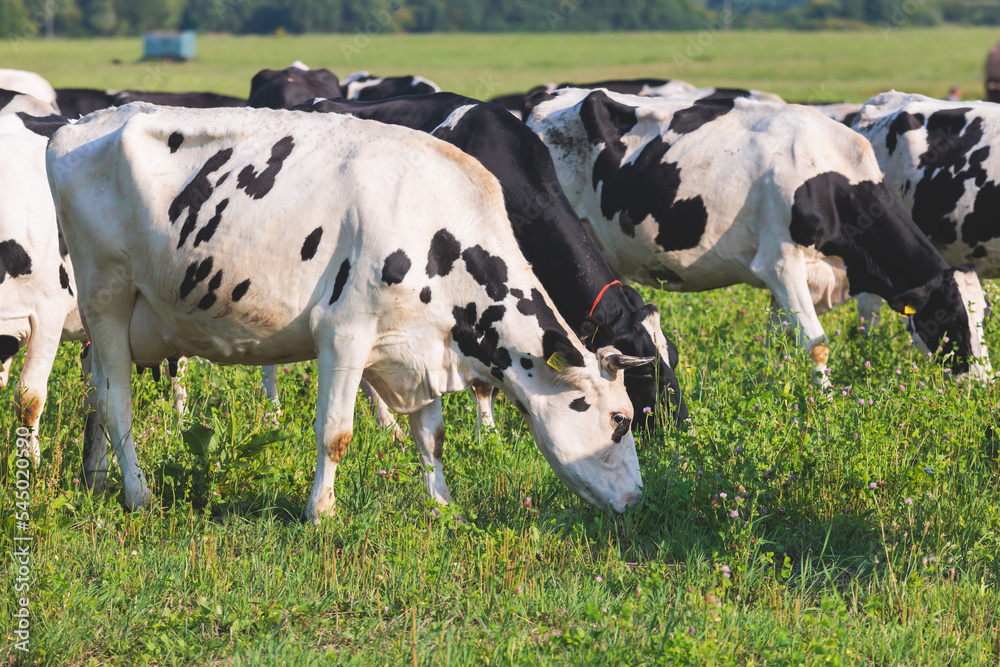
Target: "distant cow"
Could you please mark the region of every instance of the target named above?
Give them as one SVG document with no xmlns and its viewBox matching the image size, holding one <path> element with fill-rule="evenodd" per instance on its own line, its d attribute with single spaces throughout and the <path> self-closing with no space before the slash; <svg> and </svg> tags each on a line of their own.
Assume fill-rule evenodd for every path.
<svg viewBox="0 0 1000 667">
<path fill-rule="evenodd" d="M 222 363 L 269 364 L 318 357 L 317 469 L 307 514 L 314 520 L 334 510 L 334 474 L 351 440 L 355 399 L 361 378 L 367 379 L 394 410 L 410 414 L 411 434 L 420 450 L 428 490 L 439 503 L 451 501 L 440 464 L 444 433 L 440 396 L 481 379 L 501 388 L 522 413 L 539 447 L 559 477 L 586 502 L 618 512 L 639 501 L 641 480 L 630 423 L 633 417 L 621 370 L 650 361 L 624 357 L 610 347 L 588 352 L 560 317 L 519 250 L 506 215 L 500 183 L 476 161 L 445 142 L 412 130 L 340 115 L 247 109 L 191 110 L 136 104 L 94 114 L 56 133 L 48 146 L 47 166 L 57 211 L 78 276 L 80 306 L 95 352 L 84 456 L 87 482 L 102 487 L 106 465 L 105 425 L 120 464 L 127 506 L 144 507 L 150 496 L 132 444 L 130 373 L 132 361 L 150 365 L 177 355 L 198 355 Z"/>
<path fill-rule="evenodd" d="M 985 65 L 985 91 L 987 96 L 987 100 L 995 103 L 1000 101 L 1000 40 L 989 51 Z"/>
<path fill-rule="evenodd" d="M 953 370 L 981 379 L 988 368 L 982 330 L 985 299 L 973 267 L 949 265 L 887 191 L 870 144 L 850 129 L 804 106 L 761 103 L 741 98 L 683 101 L 569 89 L 539 100 L 527 123 L 550 148 L 562 187 L 619 275 L 673 291 L 699 291 L 741 283 L 769 289 L 776 307 L 791 314 L 787 321 L 801 326 L 800 343 L 811 352 L 818 371 L 825 371 L 828 353 L 825 335 L 817 315 L 853 294 L 864 292 L 882 295 L 894 310 L 911 316 L 919 338 L 930 351 L 954 352 Z"/>
<path fill-rule="evenodd" d="M 326 69 L 312 69 L 297 60 L 290 66 L 281 71 L 269 70 L 261 70 L 253 77 L 247 106 L 259 108 L 285 109 L 308 101 L 315 98 L 336 98 L 341 97 L 340 83 L 336 75 Z"/>
<path fill-rule="evenodd" d="M 45 173 L 45 149 L 52 126 L 36 126 L 30 116 L 21 113 L 0 115 L 0 153 L 4 156 L 0 164 L 0 224 L 0 387 L 6 387 L 12 358 L 22 346 L 26 348 L 26 355 L 16 390 L 16 404 L 19 423 L 31 430 L 32 454 L 37 463 L 40 453 L 38 440 L 39 420 L 46 401 L 48 378 L 61 340 L 82 339 L 84 335 L 77 308 L 73 270 L 65 249 L 60 247 L 55 213 Z"/>
<path fill-rule="evenodd" d="M 159 92 L 121 91 L 115 95 L 113 102 L 114 106 L 121 106 L 132 102 L 141 101 L 164 106 L 172 106 L 190 108 L 205 108 L 242 107 L 247 105 L 247 99 L 207 92 L 187 92 L 183 93 Z"/>
<path fill-rule="evenodd" d="M 58 109 L 54 90 L 49 82 L 39 75 L 33 72 L 13 69 L 0 69 L 0 89 L 14 91 L 30 95 L 54 108 Z"/>
<path fill-rule="evenodd" d="M 119 91 L 82 88 L 60 88 L 55 90 L 57 102 L 61 113 L 70 118 L 78 118 L 98 110 L 115 106 L 114 101 Z"/>
<path fill-rule="evenodd" d="M 555 89 L 576 88 L 584 88 L 593 89 L 602 88 L 614 92 L 649 97 L 669 96 L 678 93 L 691 91 L 697 89 L 694 85 L 682 80 L 670 80 L 647 78 L 623 79 L 607 80 L 588 83 L 562 83 L 557 85 Z"/>
<path fill-rule="evenodd" d="M 668 401 L 678 421 L 688 416 L 675 373 L 678 355 L 676 347 L 663 335 L 655 306 L 645 304 L 633 289 L 618 282 L 563 193 L 547 150 L 528 128 L 501 107 L 450 93 L 439 93 L 372 102 L 358 102 L 343 100 L 318 100 L 297 109 L 350 114 L 358 117 L 420 129 L 453 144 L 481 162 L 501 183 L 508 217 L 521 250 L 562 316 L 591 349 L 611 345 L 631 356 L 660 356 L 659 366 L 627 373 L 624 384 L 638 416 L 632 421 L 635 429 L 653 425 L 660 399 Z M 479 413 L 490 426 L 493 418 L 487 406 L 481 404 Z M 490 395 L 489 386 L 476 392 L 481 401 Z"/>
<path fill-rule="evenodd" d="M 437 84 L 422 77 L 410 75 L 391 77 L 376 77 L 371 75 L 366 71 L 353 73 L 340 81 L 342 97 L 351 100 L 368 101 L 381 100 L 403 96 L 422 95 L 440 92 L 441 88 Z"/>
<path fill-rule="evenodd" d="M 870 140 L 885 178 L 886 185 L 904 209 L 951 263 L 971 262 L 977 265 L 980 275 L 987 278 L 1000 278 L 1000 161 L 1000 107 L 991 102 L 951 102 L 890 91 L 869 100 L 854 121 L 854 128 Z"/>
</svg>

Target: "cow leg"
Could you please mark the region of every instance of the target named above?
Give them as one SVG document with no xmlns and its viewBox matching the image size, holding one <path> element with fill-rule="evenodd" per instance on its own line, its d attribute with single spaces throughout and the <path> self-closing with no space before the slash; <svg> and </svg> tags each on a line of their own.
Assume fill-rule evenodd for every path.
<svg viewBox="0 0 1000 667">
<path fill-rule="evenodd" d="M 0 389 L 5 388 L 9 381 L 9 374 L 12 363 L 13 357 L 6 358 L 0 364 Z"/>
<path fill-rule="evenodd" d="M 861 323 L 865 326 L 868 334 L 874 333 L 874 329 L 878 325 L 881 306 L 883 302 L 883 298 L 875 294 L 865 293 L 860 293 L 857 298 L 857 309 Z"/>
<path fill-rule="evenodd" d="M 280 399 L 278 395 L 277 384 L 277 366 L 274 365 L 262 366 L 262 388 L 266 398 L 270 401 L 280 415 Z"/>
<path fill-rule="evenodd" d="M 445 432 L 443 420 L 441 398 L 439 397 L 432 402 L 409 416 L 411 436 L 418 448 L 423 471 L 423 478 L 429 494 L 434 500 L 443 505 L 451 503 L 452 499 L 444 478 L 442 463 L 442 454 Z"/>
<path fill-rule="evenodd" d="M 168 374 L 173 400 L 173 405 L 178 421 L 180 421 L 186 409 L 187 397 L 187 392 L 183 382 L 183 378 L 187 364 L 187 358 L 181 357 L 174 362 L 168 362 Z"/>
<path fill-rule="evenodd" d="M 491 384 L 479 381 L 473 381 L 469 388 L 470 395 L 476 407 L 476 415 L 475 434 L 478 439 L 482 433 L 483 429 L 495 429 L 495 420 L 494 416 L 495 400 L 495 389 Z"/>
<path fill-rule="evenodd" d="M 364 361 L 368 357 L 370 342 L 374 337 L 360 334 L 335 334 L 330 326 L 328 331 L 319 330 L 326 322 L 322 322 L 313 327 L 318 355 L 318 392 L 316 426 L 317 450 L 317 464 L 313 487 L 307 506 L 307 515 L 314 523 L 318 523 L 323 515 L 333 513 L 335 509 L 334 480 L 337 466 L 352 440 L 354 410 L 358 388 L 362 380 Z"/>
<path fill-rule="evenodd" d="M 405 442 L 405 435 L 386 404 L 377 393 L 373 387 L 366 381 L 362 380 L 360 386 L 362 392 L 366 398 L 379 426 L 390 431 L 394 439 L 398 442 Z"/>
<path fill-rule="evenodd" d="M 47 395 L 47 384 L 58 349 L 61 335 L 62 323 L 41 319 L 34 323 L 33 331 L 26 350 L 25 359 L 17 386 L 16 408 L 19 425 L 30 430 L 31 456 L 36 465 L 40 462 L 39 426 Z"/>
<path fill-rule="evenodd" d="M 826 336 L 816 313 L 808 283 L 808 269 L 799 254 L 797 245 L 783 242 L 780 247 L 780 257 L 757 255 L 751 265 L 751 269 L 772 292 L 772 306 L 776 303 L 780 311 L 788 314 L 788 327 L 798 330 L 799 344 L 809 351 L 814 362 L 814 371 L 817 382 L 824 387 L 830 387 L 830 382 L 826 373 L 829 350 Z"/>
</svg>

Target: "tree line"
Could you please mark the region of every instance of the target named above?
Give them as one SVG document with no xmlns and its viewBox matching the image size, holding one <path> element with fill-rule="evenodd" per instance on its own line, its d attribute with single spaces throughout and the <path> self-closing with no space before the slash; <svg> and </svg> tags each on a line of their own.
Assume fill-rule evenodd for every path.
<svg viewBox="0 0 1000 667">
<path fill-rule="evenodd" d="M 719 21 L 721 16 L 733 28 L 837 29 L 873 25 L 890 28 L 904 21 L 906 25 L 932 25 L 944 22 L 990 25 L 1000 24 L 1000 0 L 0 0 L 0 35 L 30 37 L 48 29 L 57 35 L 73 37 L 137 35 L 147 31 L 185 29 L 243 34 L 351 32 L 505 32 L 669 30 L 694 30 Z"/>
</svg>

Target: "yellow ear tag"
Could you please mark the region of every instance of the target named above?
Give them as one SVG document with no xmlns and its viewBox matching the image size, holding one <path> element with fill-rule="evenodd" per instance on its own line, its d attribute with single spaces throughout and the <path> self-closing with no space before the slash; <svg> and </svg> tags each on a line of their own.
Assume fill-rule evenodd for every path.
<svg viewBox="0 0 1000 667">
<path fill-rule="evenodd" d="M 903 315 L 905 316 L 912 315 L 916 313 L 916 310 L 910 305 L 906 305 L 904 308 Z"/>
<path fill-rule="evenodd" d="M 566 366 L 566 362 L 564 354 L 561 352 L 554 352 L 548 359 L 546 363 L 557 372 L 562 372 Z"/>
</svg>

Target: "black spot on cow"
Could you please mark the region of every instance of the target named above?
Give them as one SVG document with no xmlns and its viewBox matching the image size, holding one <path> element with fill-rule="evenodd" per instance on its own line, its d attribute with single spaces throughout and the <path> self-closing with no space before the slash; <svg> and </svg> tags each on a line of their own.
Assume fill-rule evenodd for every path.
<svg viewBox="0 0 1000 667">
<path fill-rule="evenodd" d="M 490 369 L 491 375 L 497 379 L 502 382 L 504 379 L 504 375 L 502 371 L 495 367 Z"/>
<path fill-rule="evenodd" d="M 208 291 L 214 291 L 218 289 L 221 284 L 223 271 L 219 269 L 210 281 L 208 287 Z"/>
<path fill-rule="evenodd" d="M 334 288 L 329 303 L 331 305 L 339 299 L 348 278 L 350 269 L 350 261 L 345 259 L 341 266 L 335 279 Z"/>
<path fill-rule="evenodd" d="M 591 407 L 584 397 L 580 397 L 570 402 L 569 407 L 573 410 L 579 412 L 586 412 Z"/>
<path fill-rule="evenodd" d="M 231 174 L 233 172 L 229 171 L 222 174 L 216 183 L 216 187 L 218 187 L 222 185 L 228 178 Z"/>
<path fill-rule="evenodd" d="M 0 109 L 2 109 L 8 105 L 15 97 L 21 94 L 16 91 L 0 88 Z"/>
<path fill-rule="evenodd" d="M 70 282 L 69 277 L 64 265 L 60 264 L 59 267 L 59 281 L 61 288 L 67 290 L 70 296 L 73 296 L 73 291 Z"/>
<path fill-rule="evenodd" d="M 581 117 L 591 143 L 604 145 L 594 164 L 592 185 L 596 192 L 601 182 L 601 210 L 607 219 L 613 219 L 617 213 L 622 233 L 634 237 L 635 227 L 651 215 L 659 226 L 656 241 L 666 251 L 681 250 L 695 247 L 704 233 L 707 223 L 707 211 L 701 196 L 676 201 L 682 171 L 676 163 L 665 162 L 664 157 L 670 146 L 659 136 L 646 143 L 634 161 L 624 165 L 625 147 L 621 135 L 635 124 L 635 109 L 610 100 L 604 93 L 597 91 L 586 98 L 581 107 Z M 726 106 L 724 100 L 708 103 L 709 108 L 716 103 Z"/>
<path fill-rule="evenodd" d="M 182 133 L 177 130 L 169 135 L 167 143 L 169 149 L 171 154 L 177 151 L 178 148 L 180 147 L 184 140 L 184 137 Z"/>
<path fill-rule="evenodd" d="M 206 310 L 210 308 L 216 302 L 217 298 L 215 294 L 211 292 L 209 292 L 199 301 L 198 306 L 199 309 Z"/>
<path fill-rule="evenodd" d="M 192 247 L 198 247 L 201 243 L 209 241 L 213 236 L 216 231 L 221 220 L 222 214 L 228 205 L 229 198 L 220 201 L 216 206 L 215 214 L 198 232 Z M 177 247 L 180 248 L 186 235 L 182 235 L 182 238 Z"/>
<path fill-rule="evenodd" d="M 247 195 L 254 199 L 261 199 L 270 192 L 274 185 L 276 177 L 282 168 L 285 160 L 290 154 L 294 147 L 294 139 L 290 136 L 285 136 L 273 145 L 270 156 L 267 161 L 267 165 L 263 171 L 258 174 L 252 165 L 248 165 L 238 174 L 237 188 L 245 191 Z"/>
<path fill-rule="evenodd" d="M 306 261 L 310 260 L 314 257 L 323 234 L 323 227 L 316 227 L 306 238 L 301 249 L 300 254 L 302 261 Z"/>
<path fill-rule="evenodd" d="M 382 281 L 388 285 L 394 285 L 402 282 L 411 267 L 411 262 L 409 258 L 401 248 L 390 254 L 386 259 L 383 266 L 382 275 Z"/>
<path fill-rule="evenodd" d="M 511 367 L 512 361 L 508 349 L 498 346 L 499 334 L 493 326 L 503 318 L 507 309 L 502 305 L 492 305 L 483 310 L 482 316 L 477 318 L 478 309 L 476 303 L 472 302 L 463 307 L 456 305 L 453 309 L 455 324 L 452 329 L 452 336 L 463 355 L 476 359 L 491 368 L 491 373 L 499 379 L 503 379 L 502 372 L 499 376 L 493 371 L 501 371 Z"/>
<path fill-rule="evenodd" d="M 247 292 L 250 286 L 251 282 L 249 279 L 247 279 L 235 286 L 232 292 L 231 298 L 234 303 L 240 301 Z"/>
<path fill-rule="evenodd" d="M 658 226 L 656 243 L 667 252 L 696 247 L 707 227 L 707 210 L 701 196 L 678 200 L 677 195 L 681 182 L 681 168 L 676 164 L 663 159 L 670 146 L 660 137 L 653 137 L 634 160 L 609 172 L 599 173 L 595 168 L 593 185 L 596 191 L 599 181 L 604 182 L 601 194 L 602 213 L 611 220 L 617 212 L 622 232 L 630 236 L 635 236 L 634 227 L 651 216 Z"/>
<path fill-rule="evenodd" d="M 69 119 L 65 117 L 57 115 L 52 115 L 41 117 L 33 116 L 24 112 L 18 112 L 16 115 L 20 118 L 25 128 L 36 134 L 50 138 L 59 129 L 69 123 Z"/>
<path fill-rule="evenodd" d="M 196 285 L 206 279 L 212 270 L 213 260 L 211 256 L 200 262 L 196 261 L 191 263 L 187 269 L 180 288 L 180 296 L 183 300 L 193 290 Z"/>
<path fill-rule="evenodd" d="M 460 245 L 457 239 L 444 228 L 435 233 L 431 240 L 426 269 L 427 277 L 444 276 L 449 274 L 454 264 L 460 257 Z"/>
<path fill-rule="evenodd" d="M 207 177 L 223 166 L 232 157 L 233 149 L 227 148 L 217 152 L 207 160 L 200 170 L 172 201 L 168 210 L 168 216 L 171 223 L 175 223 L 186 208 L 188 215 L 182 228 L 178 248 L 182 246 L 188 236 L 195 228 L 199 212 L 204 203 L 213 195 L 214 188 Z"/>
<path fill-rule="evenodd" d="M 526 415 L 527 413 L 527 409 L 524 405 L 520 400 L 516 400 L 515 405 L 518 410 L 522 415 Z"/>
<path fill-rule="evenodd" d="M 425 286 L 421 291 L 419 295 L 421 302 L 425 304 L 429 304 L 431 300 L 431 291 L 429 286 Z"/>
<path fill-rule="evenodd" d="M 949 218 L 966 190 L 965 181 L 972 179 L 977 186 L 984 186 L 987 177 L 983 164 L 990 152 L 989 145 L 973 150 L 983 139 L 983 118 L 966 119 L 969 108 L 939 110 L 929 117 L 926 124 L 928 149 L 921 155 L 917 168 L 924 171 L 914 190 L 913 219 L 925 234 L 936 244 L 949 245 L 957 240 L 956 222 Z M 993 237 L 983 228 L 991 226 L 981 224 L 974 218 L 969 234 L 973 246 L 976 240 L 985 240 Z M 980 191 L 984 205 L 983 213 L 986 214 L 987 202 L 994 198 L 993 193 Z"/>
<path fill-rule="evenodd" d="M 480 246 L 476 245 L 463 251 L 461 256 L 465 262 L 467 271 L 479 284 L 486 288 L 487 294 L 495 301 L 502 301 L 507 295 L 506 281 L 508 276 L 506 264 L 502 258 L 492 255 Z"/>
<path fill-rule="evenodd" d="M 1000 184 L 990 181 L 983 184 L 978 190 L 972 211 L 966 217 L 962 226 L 962 241 L 974 248 L 973 257 L 985 257 L 987 253 L 985 246 L 979 245 L 1000 236 Z"/>
<path fill-rule="evenodd" d="M 736 97 L 728 96 L 717 91 L 711 96 L 694 101 L 693 106 L 675 112 L 671 120 L 668 130 L 680 134 L 690 133 L 726 114 L 734 108 Z"/>
<path fill-rule="evenodd" d="M 0 362 L 4 362 L 14 356 L 18 352 L 20 345 L 20 341 L 16 337 L 8 335 L 0 335 Z"/>
<path fill-rule="evenodd" d="M 893 119 L 889 126 L 886 138 L 886 146 L 889 151 L 890 155 L 895 151 L 898 143 L 898 137 L 903 133 L 923 127 L 925 117 L 921 114 L 911 114 L 907 112 L 902 112 Z"/>
<path fill-rule="evenodd" d="M 533 366 L 532 360 L 528 357 L 522 357 L 520 361 L 521 366 L 526 370 L 530 370 Z"/>
<path fill-rule="evenodd" d="M 582 355 L 572 344 L 565 330 L 560 324 L 551 308 L 546 304 L 542 295 L 535 287 L 531 289 L 531 298 L 522 298 L 518 300 L 517 308 L 520 313 L 527 316 L 534 316 L 543 332 L 543 358 L 548 361 L 555 352 L 561 352 L 565 363 L 572 366 L 584 366 L 584 360 Z"/>
<path fill-rule="evenodd" d="M 29 256 L 22 246 L 15 240 L 0 241 L 0 283 L 3 283 L 8 275 L 12 278 L 17 278 L 31 273 L 32 262 Z"/>
<path fill-rule="evenodd" d="M 518 299 L 522 299 L 524 295 L 522 290 L 515 288 L 511 288 L 509 291 L 511 295 Z"/>
</svg>

